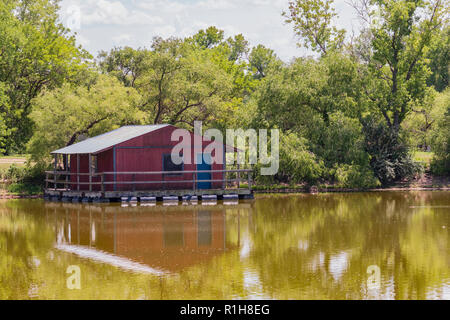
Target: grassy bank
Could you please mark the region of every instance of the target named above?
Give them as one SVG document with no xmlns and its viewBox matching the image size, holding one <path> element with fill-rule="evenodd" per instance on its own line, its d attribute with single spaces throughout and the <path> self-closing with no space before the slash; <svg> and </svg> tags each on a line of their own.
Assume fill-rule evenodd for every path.
<svg viewBox="0 0 450 320">
<path fill-rule="evenodd" d="M 366 189 L 347 187 L 334 183 L 318 183 L 314 186 L 306 184 L 257 184 L 252 186 L 254 193 L 308 193 L 312 191 L 323 192 L 353 192 L 375 190 L 450 190 L 450 181 L 449 177 L 441 177 L 434 175 L 430 172 L 430 164 L 434 155 L 429 152 L 418 152 L 413 153 L 414 160 L 422 165 L 424 169 L 423 173 L 417 175 L 409 180 L 401 181 L 388 187 L 372 189 L 368 188 Z M 43 193 L 44 169 L 36 166 L 31 166 L 26 163 L 26 155 L 17 155 L 13 156 L 6 156 L 0 157 L 0 199 L 4 198 L 19 197 L 31 197 L 42 196 Z M 239 187 L 248 188 L 247 184 L 243 183 Z"/>
<path fill-rule="evenodd" d="M 9 156 L 0 156 L 0 198 L 23 197 L 38 196 L 43 194 L 43 170 L 41 168 L 27 164 L 27 155 L 13 155 Z"/>
<path fill-rule="evenodd" d="M 424 175 L 410 181 L 400 182 L 396 184 L 389 186 L 377 188 L 347 188 L 339 185 L 321 184 L 316 186 L 296 185 L 277 185 L 273 186 L 267 185 L 257 185 L 252 188 L 255 193 L 308 193 L 317 191 L 318 192 L 358 192 L 373 191 L 412 190 L 450 190 L 450 181 L 449 177 L 441 177 Z"/>
</svg>

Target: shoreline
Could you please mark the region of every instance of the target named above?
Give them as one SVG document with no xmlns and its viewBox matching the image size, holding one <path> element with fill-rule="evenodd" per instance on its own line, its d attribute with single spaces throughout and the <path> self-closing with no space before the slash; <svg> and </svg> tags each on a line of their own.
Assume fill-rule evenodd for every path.
<svg viewBox="0 0 450 320">
<path fill-rule="evenodd" d="M 281 194 L 306 194 L 329 193 L 350 193 L 373 192 L 378 192 L 401 191 L 450 191 L 450 187 L 444 186 L 438 187 L 390 187 L 386 188 L 364 189 L 340 188 L 318 188 L 317 192 L 311 192 L 305 189 L 297 189 L 293 188 L 279 189 L 257 190 L 253 190 L 254 195 Z M 6 192 L 0 194 L 0 200 L 28 199 L 40 199 L 44 198 L 44 193 L 30 195 L 24 194 L 13 194 Z"/>
<path fill-rule="evenodd" d="M 338 188 L 319 188 L 317 192 L 311 192 L 306 190 L 294 189 L 280 189 L 258 190 L 254 190 L 254 194 L 305 194 L 328 193 L 348 193 L 371 192 L 377 192 L 400 191 L 450 191 L 450 187 L 390 187 L 386 188 L 364 189 Z"/>
</svg>

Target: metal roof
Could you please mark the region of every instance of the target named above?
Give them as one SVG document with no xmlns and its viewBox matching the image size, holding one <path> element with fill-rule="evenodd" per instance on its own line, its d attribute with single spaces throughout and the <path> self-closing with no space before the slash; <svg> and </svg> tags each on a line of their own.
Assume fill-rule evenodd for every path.
<svg viewBox="0 0 450 320">
<path fill-rule="evenodd" d="M 72 145 L 50 152 L 53 154 L 83 154 L 96 153 L 110 148 L 116 145 L 134 138 L 165 127 L 170 125 L 164 124 L 159 125 L 152 125 L 130 126 L 125 126 L 115 130 L 93 137 Z"/>
</svg>

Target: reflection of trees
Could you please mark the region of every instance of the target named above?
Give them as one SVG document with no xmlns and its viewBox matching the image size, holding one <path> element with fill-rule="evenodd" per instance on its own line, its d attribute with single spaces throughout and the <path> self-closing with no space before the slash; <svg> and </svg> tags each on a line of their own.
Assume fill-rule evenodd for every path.
<svg viewBox="0 0 450 320">
<path fill-rule="evenodd" d="M 46 247 L 50 248 L 52 244 L 52 237 L 42 218 L 42 211 L 36 210 L 31 201 L 10 201 L 0 206 L 0 299 L 21 299 L 28 296 L 28 292 L 31 284 L 37 282 L 33 269 L 38 262 L 35 257 L 42 255 Z M 35 215 L 34 219 L 30 219 L 28 215 Z"/>
<path fill-rule="evenodd" d="M 283 196 L 259 199 L 250 207 L 210 207 L 207 211 L 222 210 L 225 220 L 225 250 L 207 259 L 201 259 L 170 274 L 162 276 L 134 273 L 103 263 L 99 263 L 52 249 L 61 228 L 67 241 L 68 227 L 71 223 L 71 241 L 75 244 L 89 244 L 114 254 L 113 227 L 114 222 L 106 208 L 114 210 L 124 218 L 130 217 L 129 223 L 117 224 L 117 233 L 128 231 L 132 234 L 149 233 L 145 228 L 145 209 L 73 204 L 47 203 L 36 201 L 12 201 L 0 203 L 0 298 L 29 298 L 29 289 L 34 286 L 38 287 L 37 294 L 40 299 L 221 299 L 254 297 L 254 292 L 263 292 L 270 298 L 301 298 L 330 299 L 378 297 L 413 298 L 425 298 L 430 290 L 439 289 L 449 278 L 449 224 L 448 209 L 423 207 L 448 205 L 448 193 L 432 192 L 400 193 L 387 193 Z M 371 264 L 380 266 L 383 280 L 381 292 L 368 292 L 366 287 L 367 269 Z M 184 208 L 155 208 L 150 215 L 157 216 L 164 210 L 164 225 L 173 231 L 172 224 L 178 222 L 177 215 L 185 216 L 192 207 Z M 67 290 L 66 285 L 66 268 L 70 265 L 79 265 L 82 273 L 82 290 Z M 209 221 L 209 215 L 200 214 L 201 220 L 193 225 L 205 231 L 199 235 L 206 246 L 209 242 L 209 225 L 215 221 L 213 212 Z M 95 222 L 96 240 L 89 238 L 90 222 Z M 39 267 L 33 267 L 33 256 L 40 261 Z M 81 227 L 88 231 L 78 233 L 78 216 Z"/>
<path fill-rule="evenodd" d="M 0 260 L 0 299 L 30 299 L 30 289 L 35 288 L 34 292 L 35 296 L 44 299 L 189 299 L 197 298 L 210 299 L 220 299 L 245 296 L 246 292 L 242 285 L 243 269 L 237 248 L 237 240 L 239 236 L 235 209 L 221 209 L 213 214 L 210 221 L 205 209 L 201 207 L 199 223 L 194 225 L 201 229 L 202 247 L 208 246 L 209 221 L 213 229 L 217 228 L 217 215 L 222 213 L 226 221 L 226 250 L 219 254 L 214 254 L 210 260 L 202 260 L 175 273 L 162 276 L 149 275 L 129 272 L 110 265 L 81 258 L 72 254 L 58 251 L 53 248 L 55 241 L 69 242 L 69 223 L 72 242 L 82 245 L 93 241 L 89 237 L 89 221 L 96 222 L 96 246 L 101 246 L 104 251 L 113 250 L 113 246 L 108 247 L 114 236 L 110 225 L 114 223 L 111 214 L 105 211 L 112 206 L 88 206 L 69 204 L 18 201 L 0 204 L 0 239 L 2 246 Z M 142 218 L 146 209 L 111 207 L 121 214 L 130 217 L 132 223 L 123 225 L 138 233 L 143 231 Z M 185 218 L 186 211 L 192 212 L 192 206 L 175 208 L 156 208 L 146 216 L 157 216 L 164 210 L 165 221 L 164 228 L 173 223 L 177 213 Z M 69 265 L 78 265 L 81 270 L 81 290 L 68 290 L 66 286 L 67 275 L 66 270 Z M 32 266 L 33 258 L 39 262 L 39 266 Z M 146 248 L 145 243 L 141 243 L 142 249 Z M 211 207 L 212 212 L 218 207 Z M 109 233 L 111 239 L 105 238 Z M 243 220 L 244 227 L 247 220 Z"/>
<path fill-rule="evenodd" d="M 439 213 L 439 209 L 410 209 L 411 205 L 445 205 L 446 193 L 372 193 L 370 194 L 343 194 L 294 197 L 290 198 L 262 199 L 256 203 L 252 236 L 254 246 L 251 257 L 259 271 L 264 288 L 278 298 L 364 298 L 369 296 L 365 286 L 367 278 L 366 270 L 369 265 L 377 265 L 381 267 L 384 290 L 380 296 L 400 298 L 424 298 L 426 290 L 431 286 L 440 285 L 443 279 L 448 276 L 448 231 L 440 226 L 448 224 L 448 216 Z M 387 290 L 393 290 L 395 295 L 388 294 Z"/>
</svg>

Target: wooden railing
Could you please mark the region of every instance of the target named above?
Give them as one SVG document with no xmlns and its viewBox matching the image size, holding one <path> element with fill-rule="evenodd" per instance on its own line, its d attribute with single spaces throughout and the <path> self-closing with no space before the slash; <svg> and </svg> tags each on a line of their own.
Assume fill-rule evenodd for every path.
<svg viewBox="0 0 450 320">
<path fill-rule="evenodd" d="M 117 185 L 129 185 L 131 190 L 119 190 L 122 191 L 136 191 L 136 186 L 141 185 L 162 184 L 164 188 L 171 184 L 185 184 L 192 183 L 192 190 L 198 190 L 198 183 L 211 183 L 211 187 L 215 183 L 221 182 L 221 188 L 224 189 L 236 186 L 239 190 L 241 182 L 247 182 L 249 191 L 252 186 L 252 170 L 248 169 L 232 169 L 230 170 L 184 171 L 163 171 L 141 172 L 113 172 L 91 173 L 74 173 L 66 171 L 46 171 L 45 186 L 46 190 L 65 191 L 93 191 L 93 186 L 100 186 L 100 191 L 105 193 L 107 185 L 113 185 L 115 190 Z M 165 176 L 182 175 L 179 179 L 169 180 L 149 180 L 141 181 L 135 178 L 140 175 L 162 175 L 164 179 Z M 211 179 L 199 179 L 198 175 L 204 173 L 211 174 Z M 132 175 L 131 181 L 121 179 L 117 181 L 117 176 L 123 176 L 126 175 Z M 223 173 L 223 179 L 213 179 L 213 173 Z M 88 177 L 88 181 L 84 182 L 80 181 L 80 177 Z M 242 179 L 240 174 L 247 174 L 247 179 Z M 227 175 L 235 173 L 235 177 L 227 178 Z M 192 178 L 186 179 L 185 175 L 192 175 Z M 99 181 L 92 181 L 96 177 L 100 177 Z M 112 180 L 105 179 L 110 176 L 114 176 Z M 74 180 L 69 178 L 73 176 L 77 178 Z M 85 189 L 81 188 L 83 186 L 89 186 Z"/>
</svg>

